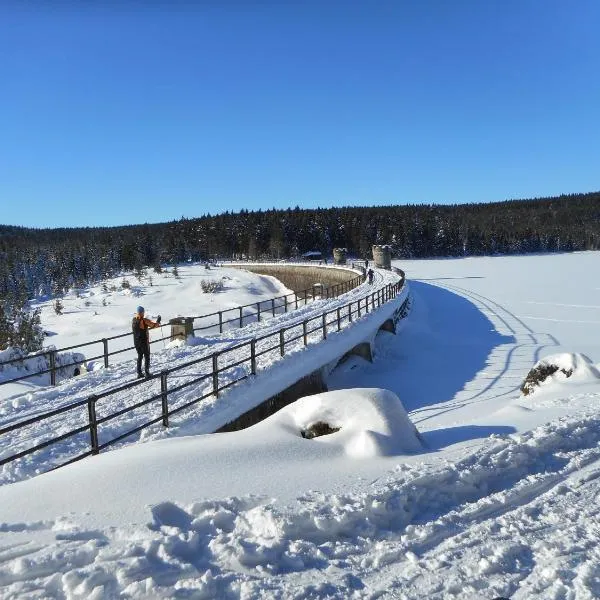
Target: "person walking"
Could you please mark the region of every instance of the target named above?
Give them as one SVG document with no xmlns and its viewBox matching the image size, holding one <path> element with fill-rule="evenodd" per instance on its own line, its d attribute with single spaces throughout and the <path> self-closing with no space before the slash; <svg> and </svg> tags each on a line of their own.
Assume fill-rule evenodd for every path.
<svg viewBox="0 0 600 600">
<path fill-rule="evenodd" d="M 150 350 L 149 329 L 160 327 L 161 319 L 160 314 L 155 322 L 144 317 L 145 309 L 141 306 L 137 306 L 137 313 L 132 320 L 132 329 L 135 348 L 137 352 L 137 372 L 138 378 L 144 377 L 142 370 L 142 359 L 144 359 L 145 372 L 145 377 L 149 378 L 152 376 L 149 370 L 150 366 Z"/>
<path fill-rule="evenodd" d="M 374 271 L 373 270 L 369 268 L 367 272 L 368 279 L 368 283 L 371 284 L 373 283 L 374 273 Z"/>
</svg>

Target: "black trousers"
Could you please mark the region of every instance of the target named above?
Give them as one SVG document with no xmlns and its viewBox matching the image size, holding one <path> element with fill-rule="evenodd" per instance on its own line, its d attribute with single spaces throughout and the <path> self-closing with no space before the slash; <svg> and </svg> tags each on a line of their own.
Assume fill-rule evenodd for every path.
<svg viewBox="0 0 600 600">
<path fill-rule="evenodd" d="M 137 353 L 137 373 L 140 374 L 142 373 L 142 359 L 144 359 L 145 372 L 148 373 L 150 366 L 150 349 L 148 344 L 143 345 L 137 345 L 135 346 Z"/>
</svg>

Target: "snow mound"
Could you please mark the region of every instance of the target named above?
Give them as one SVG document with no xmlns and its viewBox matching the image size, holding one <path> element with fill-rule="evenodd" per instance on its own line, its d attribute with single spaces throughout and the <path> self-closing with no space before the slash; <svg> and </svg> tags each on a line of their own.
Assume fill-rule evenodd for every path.
<svg viewBox="0 0 600 600">
<path fill-rule="evenodd" d="M 340 429 L 334 433 L 317 437 L 306 443 L 327 443 L 341 445 L 348 456 L 357 457 L 387 456 L 422 451 L 423 443 L 417 430 L 410 420 L 399 398 L 392 391 L 376 388 L 358 388 L 349 390 L 340 390 L 322 393 L 302 398 L 281 410 L 292 423 L 299 433 L 307 430 L 316 423 L 325 423 L 333 429 Z"/>
<path fill-rule="evenodd" d="M 574 382 L 589 382 L 600 378 L 600 371 L 585 354 L 577 353 L 561 353 L 548 356 L 537 362 L 529 372 L 522 385 L 521 390 L 524 395 L 530 394 L 537 388 L 543 386 L 551 386 L 556 384 L 563 383 L 568 379 Z"/>
</svg>

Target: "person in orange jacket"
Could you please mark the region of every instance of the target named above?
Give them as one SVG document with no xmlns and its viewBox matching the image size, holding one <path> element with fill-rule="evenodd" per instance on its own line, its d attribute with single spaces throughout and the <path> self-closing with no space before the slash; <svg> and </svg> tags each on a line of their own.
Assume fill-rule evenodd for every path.
<svg viewBox="0 0 600 600">
<path fill-rule="evenodd" d="M 160 314 L 155 322 L 144 317 L 145 309 L 141 306 L 137 306 L 137 313 L 132 320 L 132 329 L 135 348 L 137 352 L 137 372 L 138 378 L 144 377 L 141 367 L 143 357 L 145 365 L 145 378 L 148 378 L 152 376 L 149 370 L 150 366 L 150 350 L 149 329 L 160 327 L 161 319 Z"/>
</svg>

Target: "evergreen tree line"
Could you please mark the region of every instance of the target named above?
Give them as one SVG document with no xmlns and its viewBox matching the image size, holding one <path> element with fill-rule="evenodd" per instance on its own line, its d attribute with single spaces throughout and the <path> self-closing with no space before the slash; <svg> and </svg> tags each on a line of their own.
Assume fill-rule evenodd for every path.
<svg viewBox="0 0 600 600">
<path fill-rule="evenodd" d="M 181 262 L 231 258 L 283 258 L 296 257 L 307 251 L 317 250 L 329 255 L 334 247 L 346 247 L 351 256 L 370 257 L 372 244 L 390 244 L 395 258 L 416 258 L 593 250 L 600 249 L 600 192 L 540 199 L 461 205 L 421 205 L 273 210 L 219 214 L 156 224 L 147 224 L 108 228 L 36 229 L 22 227 L 0 226 L 0 297 L 5 305 L 11 298 L 58 297 L 73 287 L 81 287 L 121 272 Z"/>
</svg>

